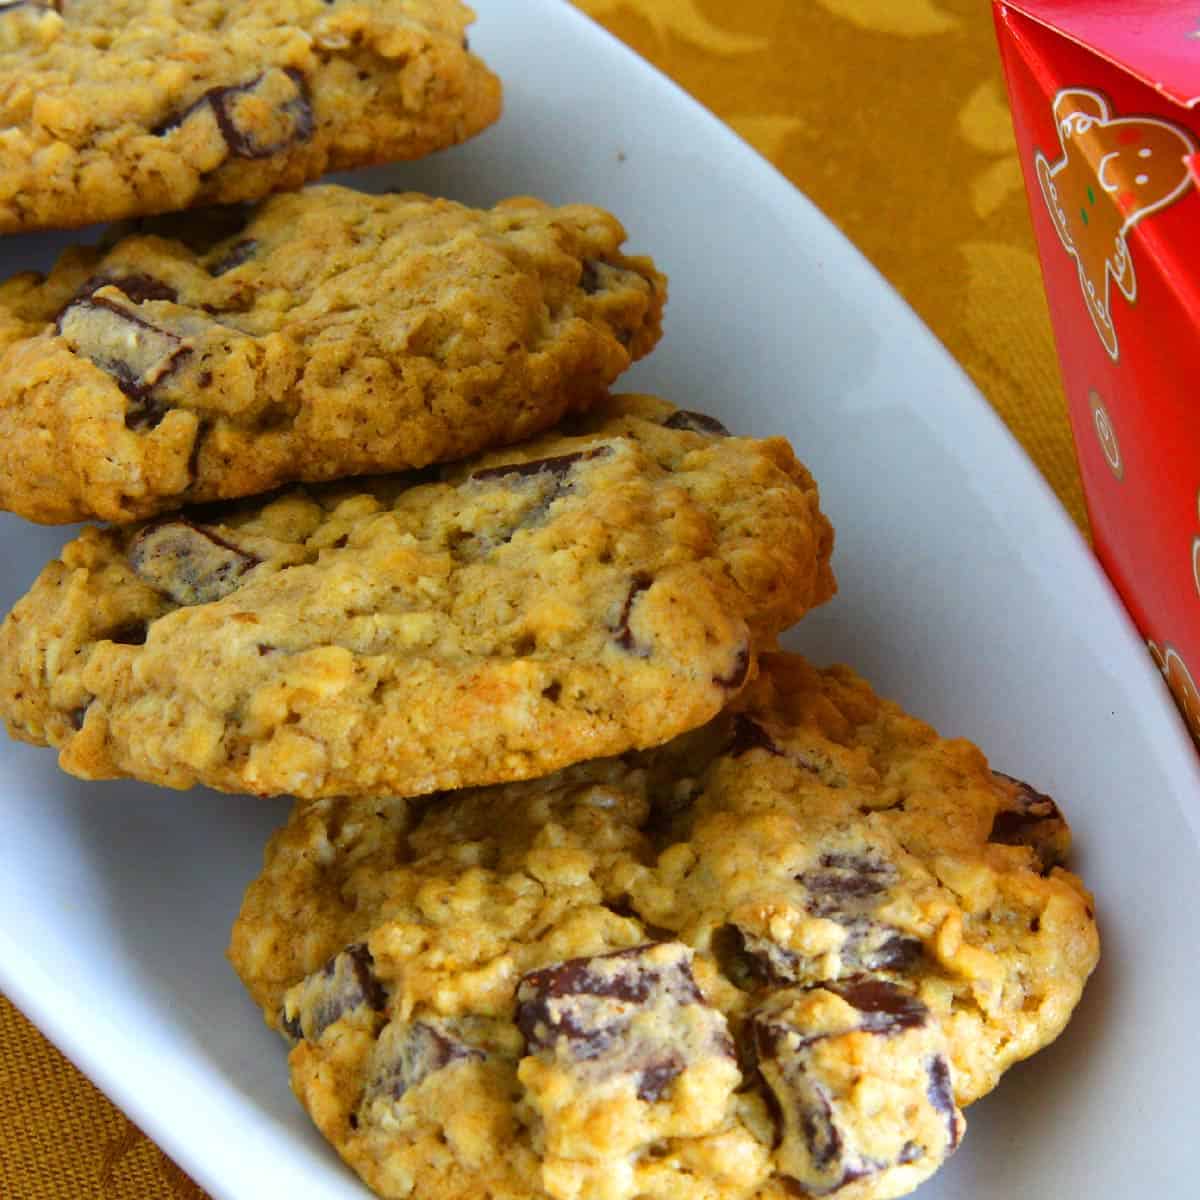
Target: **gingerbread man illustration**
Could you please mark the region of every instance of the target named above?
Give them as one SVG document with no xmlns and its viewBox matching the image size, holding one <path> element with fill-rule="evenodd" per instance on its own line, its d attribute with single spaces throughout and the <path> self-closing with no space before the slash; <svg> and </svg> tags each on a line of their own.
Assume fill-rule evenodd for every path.
<svg viewBox="0 0 1200 1200">
<path fill-rule="evenodd" d="M 1048 210 L 1066 251 L 1076 260 L 1081 288 L 1095 328 L 1112 359 L 1120 357 L 1110 304 L 1111 286 L 1114 282 L 1130 303 L 1136 299 L 1136 280 L 1125 235 L 1138 221 L 1178 200 L 1192 184 L 1186 160 L 1196 152 L 1189 133 L 1167 122 L 1151 117 L 1112 118 L 1107 100 L 1099 94 L 1085 89 L 1065 89 L 1056 95 L 1054 105 L 1062 156 L 1054 165 L 1039 151 L 1035 156 L 1038 177 Z"/>
</svg>

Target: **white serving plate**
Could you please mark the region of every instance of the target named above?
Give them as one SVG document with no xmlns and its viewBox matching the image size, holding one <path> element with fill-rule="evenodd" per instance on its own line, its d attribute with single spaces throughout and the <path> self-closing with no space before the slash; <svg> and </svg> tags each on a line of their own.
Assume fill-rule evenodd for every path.
<svg viewBox="0 0 1200 1200">
<path fill-rule="evenodd" d="M 792 643 L 823 663 L 844 658 L 945 732 L 978 739 L 998 765 L 1057 796 L 1077 831 L 1076 865 L 1097 894 L 1105 957 L 1067 1034 L 970 1111 L 965 1146 L 920 1193 L 922 1200 L 1044 1198 L 1196 1200 L 1194 1083 L 1200 1071 L 1200 766 L 1137 635 L 1066 515 L 1002 425 L 929 332 L 831 226 L 785 180 L 697 104 L 560 0 L 487 0 L 471 41 L 506 79 L 508 111 L 500 125 L 470 145 L 427 162 L 362 175 L 368 187 L 407 186 L 480 203 L 523 192 L 606 205 L 626 220 L 632 248 L 652 252 L 672 278 L 665 342 L 628 382 L 717 415 L 738 432 L 786 434 L 817 475 L 838 533 L 839 598 L 803 623 Z M 288 806 L 197 791 L 183 795 L 128 783 L 84 784 L 58 773 L 51 752 L 3 742 L 0 760 L 0 986 L 120 1107 L 219 1200 L 362 1198 L 367 1193 L 314 1133 L 288 1091 L 283 1045 L 263 1024 L 222 957 L 229 928 L 267 837 Z M 0 516 L 0 606 L 8 608 L 68 534 Z M 2 271 L 48 266 L 67 236 L 8 238 L 0 246 Z"/>
</svg>

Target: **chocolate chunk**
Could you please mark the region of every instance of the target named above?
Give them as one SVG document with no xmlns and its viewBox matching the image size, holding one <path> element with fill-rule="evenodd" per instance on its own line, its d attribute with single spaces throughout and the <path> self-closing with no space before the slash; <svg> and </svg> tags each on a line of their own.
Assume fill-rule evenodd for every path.
<svg viewBox="0 0 1200 1200">
<path fill-rule="evenodd" d="M 209 603 L 227 596 L 240 586 L 244 575 L 262 561 L 257 557 L 236 547 L 210 530 L 183 519 L 161 521 L 146 527 L 133 539 L 128 551 L 129 562 L 139 577 L 180 605 Z"/>
<path fill-rule="evenodd" d="M 847 899 L 858 899 L 882 895 L 895 880 L 896 874 L 891 864 L 878 857 L 840 852 L 833 852 L 820 855 L 818 868 L 803 873 L 797 878 L 813 894 L 808 906 L 813 915 L 826 916 L 842 912 L 841 903 Z"/>
<path fill-rule="evenodd" d="M 706 414 L 680 409 L 675 412 L 663 423 L 664 427 L 679 430 L 683 430 L 715 437 L 728 437 L 731 433 L 720 421 Z"/>
<path fill-rule="evenodd" d="M 151 393 L 192 352 L 180 337 L 153 325 L 106 297 L 92 297 L 71 303 L 59 316 L 56 328 L 72 351 L 85 357 L 112 377 L 128 398 L 134 402 L 126 412 L 126 423 L 132 428 L 157 425 L 166 410 L 152 400 Z"/>
<path fill-rule="evenodd" d="M 92 297 L 95 293 L 105 287 L 116 287 L 135 305 L 148 301 L 178 301 L 177 290 L 170 285 L 150 275 L 140 272 L 120 274 L 106 272 L 91 277 L 81 286 L 71 303 Z"/>
<path fill-rule="evenodd" d="M 185 110 L 168 118 L 151 132 L 164 137 L 205 112 L 211 114 L 231 156 L 249 159 L 267 158 L 295 143 L 308 140 L 314 130 L 314 119 L 307 84 L 303 74 L 297 68 L 271 68 L 243 84 L 216 87 L 209 90 Z M 256 119 L 262 115 L 258 104 L 247 105 L 246 100 L 267 102 L 273 114 L 269 129 L 264 131 L 254 128 Z"/>
<path fill-rule="evenodd" d="M 847 935 L 840 952 L 842 973 L 885 970 L 902 971 L 915 963 L 922 953 L 921 941 L 875 919 L 875 911 L 885 900 L 888 889 L 897 881 L 895 867 L 872 850 L 862 853 L 835 851 L 822 853 L 816 866 L 797 877 L 809 894 L 806 906 L 811 915 L 834 921 L 844 927 Z"/>
<path fill-rule="evenodd" d="M 927 1022 L 929 1015 L 928 1009 L 913 993 L 885 980 L 862 976 L 837 983 L 824 983 L 824 988 L 842 998 L 862 1014 L 860 1027 L 869 1032 L 890 1035 L 906 1029 L 919 1027 Z"/>
<path fill-rule="evenodd" d="M 576 1055 L 585 1058 L 598 1036 L 605 1037 L 610 1025 L 592 1019 L 577 1009 L 593 1009 L 600 1015 L 604 1007 L 575 1004 L 578 997 L 605 997 L 630 1005 L 642 1005 L 653 996 L 666 995 L 679 1004 L 703 1002 L 691 972 L 689 952 L 679 953 L 662 965 L 650 959 L 655 946 L 651 944 L 589 958 L 576 958 L 525 975 L 518 990 L 517 1023 L 531 1050 L 550 1049 L 561 1035 L 580 1043 Z M 611 1014 L 617 1024 L 627 1023 L 625 1010 L 617 1004 Z"/>
<path fill-rule="evenodd" d="M 628 1077 L 639 1098 L 652 1103 L 662 1098 L 690 1063 L 704 1057 L 733 1057 L 733 1047 L 722 1015 L 707 1006 L 691 974 L 691 950 L 677 942 L 663 942 L 590 958 L 574 959 L 525 975 L 518 989 L 517 1025 L 525 1038 L 527 1053 L 556 1058 L 573 1066 L 582 1079 Z M 648 1012 L 656 1019 L 634 1023 L 636 1015 Z M 698 1006 L 700 1015 L 687 1015 Z"/>
<path fill-rule="evenodd" d="M 623 649 L 642 657 L 649 656 L 649 648 L 643 646 L 638 642 L 631 629 L 629 623 L 633 607 L 639 595 L 650 588 L 653 581 L 650 575 L 639 572 L 632 580 L 616 625 L 613 630 L 614 642 Z"/>
<path fill-rule="evenodd" d="M 816 983 L 829 978 L 842 978 L 863 972 L 902 971 L 912 966 L 922 953 L 922 942 L 877 919 L 875 913 L 898 877 L 894 867 L 874 850 L 858 853 L 832 849 L 819 855 L 816 865 L 796 877 L 808 893 L 805 906 L 809 914 L 842 925 L 846 936 L 838 949 L 836 965 L 831 966 L 826 954 L 808 957 L 758 932 L 735 925 L 738 953 L 745 962 L 744 972 L 753 982 L 772 985 Z M 760 727 L 750 722 L 743 739 L 747 742 Z M 855 992 L 869 1001 L 871 992 Z M 832 990 L 837 990 L 835 984 L 825 983 Z"/>
<path fill-rule="evenodd" d="M 1029 847 L 1037 855 L 1044 872 L 1065 862 L 1070 846 L 1070 831 L 1054 800 L 1022 781 L 997 771 L 992 771 L 998 790 L 1008 806 L 996 813 L 988 839 L 992 843 Z"/>
<path fill-rule="evenodd" d="M 760 1089 L 779 1127 L 775 1158 L 781 1177 L 790 1178 L 803 1196 L 827 1195 L 855 1180 L 928 1158 L 931 1172 L 956 1144 L 960 1120 L 951 1095 L 932 1095 L 931 1063 L 941 1063 L 938 1085 L 950 1086 L 943 1053 L 944 1034 L 914 994 L 888 983 L 863 977 L 841 984 L 777 992 L 746 1020 L 753 1045 L 754 1085 Z M 858 1091 L 866 1071 L 878 1072 L 898 1112 L 918 1119 L 862 1131 Z M 827 1001 L 828 993 L 839 995 L 854 1011 L 843 1025 Z M 890 1043 L 886 1054 L 873 1053 L 864 1048 L 863 1037 L 886 1037 Z"/>
<path fill-rule="evenodd" d="M 130 621 L 107 633 L 102 640 L 106 639 L 114 643 L 124 645 L 144 645 L 148 632 L 148 623 L 144 621 Z"/>
<path fill-rule="evenodd" d="M 876 926 L 859 932 L 851 930 L 852 941 L 848 952 L 843 949 L 843 960 L 848 966 L 868 971 L 883 971 L 904 972 L 914 966 L 924 952 L 921 940 L 888 930 L 886 926 Z"/>
<path fill-rule="evenodd" d="M 741 953 L 750 961 L 749 973 L 757 982 L 773 985 L 815 983 L 828 978 L 841 978 L 863 972 L 905 971 L 923 954 L 921 941 L 878 919 L 875 912 L 886 900 L 888 890 L 897 880 L 896 868 L 871 849 L 861 853 L 833 850 L 822 853 L 814 866 L 796 877 L 808 893 L 805 906 L 810 915 L 842 925 L 845 935 L 832 968 L 826 955 L 808 957 L 750 929 L 739 928 Z M 747 745 L 757 727 L 752 723 L 743 735 Z"/>
<path fill-rule="evenodd" d="M 731 758 L 739 757 L 755 749 L 761 749 L 772 755 L 783 757 L 785 753 L 774 742 L 764 727 L 744 714 L 738 714 L 734 719 L 732 741 L 724 753 Z"/>
<path fill-rule="evenodd" d="M 944 1056 L 936 1055 L 927 1062 L 928 1081 L 927 1095 L 931 1104 L 943 1117 L 946 1123 L 947 1131 L 948 1150 L 953 1151 L 958 1145 L 961 1134 L 961 1120 L 955 1102 L 948 1063 Z"/>
<path fill-rule="evenodd" d="M 600 290 L 601 282 L 596 260 L 583 260 L 580 278 L 580 287 L 587 294 L 592 295 Z"/>
<path fill-rule="evenodd" d="M 334 956 L 319 970 L 288 991 L 281 1016 L 281 1027 L 293 1037 L 316 1041 L 326 1029 L 347 1015 L 365 1006 L 374 1011 L 381 1011 L 386 1007 L 387 997 L 385 990 L 375 975 L 373 959 L 365 944 L 357 943 L 349 946 Z"/>
<path fill-rule="evenodd" d="M 471 473 L 468 479 L 472 481 L 482 481 L 512 477 L 530 477 L 546 474 L 558 479 L 564 479 L 576 464 L 611 454 L 611 447 L 599 446 L 591 449 L 552 457 L 479 469 Z"/>
<path fill-rule="evenodd" d="M 249 238 L 237 242 L 226 250 L 222 254 L 216 261 L 208 265 L 207 269 L 210 276 L 217 277 L 222 275 L 249 261 L 254 255 L 258 247 L 257 239 Z"/>
<path fill-rule="evenodd" d="M 728 923 L 713 934 L 711 949 L 723 974 L 740 989 L 750 991 L 763 984 L 779 985 L 795 981 L 798 976 L 797 964 L 800 957 L 769 939 L 749 933 L 735 923 Z"/>
<path fill-rule="evenodd" d="M 739 648 L 734 663 L 729 672 L 722 676 L 714 676 L 713 682 L 730 691 L 740 689 L 748 677 L 750 666 L 750 655 L 748 645 L 744 645 Z"/>
<path fill-rule="evenodd" d="M 606 456 L 612 453 L 610 446 L 602 445 L 588 450 L 547 458 L 478 469 L 467 477 L 466 484 L 511 481 L 515 485 L 531 484 L 539 490 L 536 501 L 511 527 L 497 531 L 484 538 L 472 534 L 463 536 L 454 549 L 458 557 L 478 557 L 497 545 L 503 545 L 510 541 L 518 531 L 537 525 L 559 497 L 570 492 L 573 486 L 572 471 L 578 463 Z"/>
<path fill-rule="evenodd" d="M 740 935 L 742 952 L 746 957 L 750 974 L 755 981 L 776 986 L 802 981 L 813 972 L 805 970 L 805 960 L 799 954 L 780 945 L 770 938 L 758 935 L 734 926 Z"/>
<path fill-rule="evenodd" d="M 637 1091 L 638 1098 L 651 1103 L 661 1099 L 675 1078 L 682 1073 L 686 1064 L 680 1055 L 668 1055 L 666 1058 L 643 1069 L 639 1077 Z"/>
<path fill-rule="evenodd" d="M 364 1096 L 366 1101 L 385 1095 L 396 1101 L 430 1076 L 456 1062 L 485 1059 L 487 1055 L 484 1050 L 464 1040 L 462 1032 L 455 1023 L 438 1017 L 405 1023 L 393 1022 L 383 1032 L 375 1050 L 370 1078 Z"/>
</svg>

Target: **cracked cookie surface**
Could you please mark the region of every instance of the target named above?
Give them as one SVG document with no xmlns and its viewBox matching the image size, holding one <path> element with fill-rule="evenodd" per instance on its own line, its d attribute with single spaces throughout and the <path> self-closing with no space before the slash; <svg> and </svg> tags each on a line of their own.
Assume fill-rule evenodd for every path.
<svg viewBox="0 0 1200 1200">
<path fill-rule="evenodd" d="M 274 191 L 293 189 L 332 170 L 413 158 L 464 140 L 492 123 L 500 113 L 500 83 L 465 46 L 472 10 L 453 0 L 20 0 L 0 4 L 0 233 L 75 226 L 151 213 L 258 199 Z"/>
<path fill-rule="evenodd" d="M 191 503 L 262 493 L 290 481 L 314 481 L 419 467 L 525 439 L 595 401 L 630 362 L 648 352 L 659 338 L 666 283 L 649 260 L 621 254 L 624 231 L 611 214 L 583 205 L 554 208 L 525 197 L 482 211 L 418 195 L 370 195 L 330 185 L 270 199 L 259 206 L 152 220 L 106 247 L 76 247 L 45 278 L 25 274 L 0 285 L 0 505 L 36 521 L 62 524 L 92 517 L 126 523 Z"/>
<path fill-rule="evenodd" d="M 963 1136 L 962 1108 L 993 1088 L 1003 1071 L 1061 1033 L 1098 958 L 1090 895 L 1062 864 L 1070 833 L 1053 800 L 991 769 L 973 744 L 940 738 L 841 666 L 818 671 L 794 654 L 767 653 L 756 678 L 718 719 L 657 749 L 579 764 L 544 779 L 407 800 L 334 798 L 298 803 L 266 850 L 263 874 L 249 887 L 231 939 L 230 959 L 270 1024 L 289 1040 L 292 1087 L 324 1135 L 381 1196 L 701 1200 L 778 1200 L 796 1194 L 874 1200 L 905 1194 L 934 1172 Z"/>
<path fill-rule="evenodd" d="M 751 678 L 759 649 L 833 592 L 831 527 L 819 509 L 817 486 L 783 439 L 753 440 L 696 430 L 696 418 L 652 397 L 607 398 L 571 428 L 443 470 L 441 483 L 397 476 L 300 489 L 120 528 L 88 528 L 50 564 L 0 627 L 0 711 L 15 736 L 59 747 L 64 768 L 87 779 L 124 775 L 177 787 L 203 784 L 252 794 L 416 793 L 541 775 L 578 760 L 658 743 L 710 719 Z"/>
</svg>

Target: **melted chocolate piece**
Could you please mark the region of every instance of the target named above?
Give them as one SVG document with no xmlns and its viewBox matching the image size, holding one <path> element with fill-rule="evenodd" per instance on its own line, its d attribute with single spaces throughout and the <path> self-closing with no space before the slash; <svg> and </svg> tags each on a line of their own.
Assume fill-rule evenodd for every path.
<svg viewBox="0 0 1200 1200">
<path fill-rule="evenodd" d="M 843 978 L 863 972 L 905 971 L 922 955 L 922 942 L 875 918 L 875 913 L 897 877 L 894 867 L 880 856 L 869 851 L 865 855 L 838 850 L 821 853 L 816 866 L 796 876 L 808 893 L 805 907 L 812 916 L 836 922 L 846 930 L 834 978 Z M 775 986 L 821 982 L 831 970 L 823 955 L 809 958 L 754 931 L 732 926 L 736 933 L 736 952 L 746 962 L 745 973 L 757 983 Z M 743 730 L 735 729 L 735 740 L 750 748 L 762 743 L 751 740 L 758 735 L 767 736 L 758 725 L 743 717 L 748 726 Z M 771 744 L 761 748 L 777 754 L 782 753 Z M 854 992 L 869 1002 L 872 992 Z M 838 990 L 834 983 L 822 984 L 832 990 Z M 881 989 L 893 986 L 880 982 Z"/>
<path fill-rule="evenodd" d="M 711 951 L 723 975 L 742 991 L 752 991 L 762 984 L 789 982 L 789 976 L 777 974 L 773 967 L 771 949 L 795 961 L 795 956 L 772 943 L 749 936 L 736 924 L 730 922 L 714 932 L 711 943 Z"/>
<path fill-rule="evenodd" d="M 638 1005 L 659 994 L 671 997 L 678 1004 L 704 1002 L 694 981 L 687 957 L 669 966 L 666 970 L 647 961 L 647 954 L 655 948 L 650 944 L 590 958 L 576 958 L 525 975 L 518 991 L 517 1024 L 532 1051 L 551 1048 L 560 1035 L 581 1043 L 581 1057 L 585 1057 L 598 1032 L 607 1033 L 609 1026 L 598 1024 L 577 1013 L 572 1003 L 558 1005 L 553 1002 L 578 997 L 606 997 Z"/>
<path fill-rule="evenodd" d="M 600 274 L 597 268 L 599 264 L 594 260 L 583 260 L 580 278 L 580 287 L 585 293 L 591 295 L 597 293 L 602 286 Z"/>
<path fill-rule="evenodd" d="M 258 247 L 257 239 L 249 238 L 241 240 L 226 250 L 216 262 L 209 264 L 207 269 L 210 276 L 218 277 L 232 270 L 250 260 L 254 255 Z"/>
<path fill-rule="evenodd" d="M 281 1027 L 293 1038 L 304 1038 L 311 1042 L 318 1040 L 325 1030 L 347 1015 L 364 1006 L 379 1012 L 386 1008 L 387 994 L 373 971 L 373 958 L 364 943 L 350 945 L 327 961 L 325 965 L 290 991 L 281 1014 Z"/>
<path fill-rule="evenodd" d="M 932 1095 L 933 1063 L 941 1063 L 938 1086 L 950 1084 L 943 1056 L 910 1058 L 928 1053 L 927 1037 L 941 1037 L 925 1006 L 911 993 L 883 981 L 862 977 L 838 985 L 822 984 L 821 989 L 841 996 L 855 1011 L 855 1018 L 843 1028 L 830 1028 L 828 1012 L 817 1018 L 807 999 L 815 993 L 798 990 L 778 993 L 748 1017 L 755 1085 L 760 1090 L 777 1124 L 776 1159 L 783 1182 L 790 1178 L 800 1196 L 825 1196 L 856 1180 L 923 1158 L 930 1149 L 910 1139 L 896 1145 L 891 1156 L 877 1157 L 881 1144 L 872 1137 L 870 1155 L 863 1150 L 853 1121 L 846 1121 L 847 1112 L 858 1112 L 854 1094 L 860 1075 L 847 1080 L 836 1058 L 813 1051 L 819 1043 L 836 1045 L 846 1038 L 916 1036 L 888 1054 L 901 1055 L 900 1064 L 912 1062 L 915 1071 L 903 1069 L 898 1079 L 908 1079 L 913 1104 L 927 1101 L 941 1117 L 943 1094 Z M 950 1094 L 948 1126 L 951 1150 L 958 1134 L 957 1114 Z M 852 1043 L 846 1044 L 850 1062 L 866 1061 Z"/>
<path fill-rule="evenodd" d="M 1037 855 L 1044 872 L 1064 863 L 1069 849 L 1070 835 L 1065 820 L 1053 799 L 1024 782 L 994 770 L 991 775 L 1000 783 L 1000 789 L 1006 800 L 1016 806 L 1002 809 L 996 813 L 988 838 L 993 843 L 1029 847 Z"/>
<path fill-rule="evenodd" d="M 430 1076 L 456 1062 L 485 1059 L 487 1055 L 484 1050 L 464 1040 L 454 1023 L 443 1019 L 416 1020 L 408 1025 L 393 1024 L 379 1040 L 371 1079 L 367 1086 L 365 1100 L 371 1100 L 383 1094 L 397 1101 Z"/>
<path fill-rule="evenodd" d="M 105 635 L 105 639 L 117 644 L 126 645 L 144 645 L 148 632 L 148 622 L 143 621 L 131 621 L 123 624 Z"/>
<path fill-rule="evenodd" d="M 630 627 L 629 622 L 633 607 L 639 595 L 651 587 L 653 580 L 649 574 L 639 573 L 632 580 L 616 626 L 613 630 L 614 642 L 623 649 L 642 657 L 647 657 L 650 651 L 648 647 L 643 647 L 637 640 Z"/>
<path fill-rule="evenodd" d="M 70 303 L 89 298 L 104 287 L 116 287 L 134 304 L 138 305 L 147 301 L 177 301 L 178 295 L 175 288 L 157 278 L 141 272 L 118 274 L 105 272 L 89 278 L 80 288 Z"/>
<path fill-rule="evenodd" d="M 744 714 L 738 714 L 734 719 L 732 740 L 725 753 L 728 757 L 737 758 L 755 749 L 761 749 L 772 755 L 784 757 L 784 752 L 773 741 L 764 727 Z"/>
<path fill-rule="evenodd" d="M 953 1151 L 958 1145 L 961 1132 L 948 1063 L 942 1055 L 936 1055 L 929 1060 L 927 1066 L 928 1080 L 927 1095 L 931 1104 L 946 1121 L 948 1142 L 948 1153 Z"/>
<path fill-rule="evenodd" d="M 879 858 L 841 852 L 824 853 L 819 860 L 819 867 L 805 872 L 798 877 L 812 895 L 808 907 L 814 915 L 836 917 L 843 911 L 841 905 L 846 899 L 860 899 L 882 895 L 895 880 L 896 874 L 892 865 Z"/>
<path fill-rule="evenodd" d="M 271 69 L 242 84 L 213 87 L 185 110 L 168 118 L 151 132 L 164 137 L 179 128 L 193 116 L 206 109 L 210 111 L 231 156 L 247 159 L 266 158 L 297 142 L 306 141 L 313 135 L 314 119 L 306 79 L 298 69 L 289 67 L 282 70 Z M 281 100 L 277 97 L 272 101 L 283 126 L 281 136 L 270 142 L 260 142 L 255 131 L 249 127 L 239 110 L 239 103 L 243 97 L 265 98 L 273 91 L 281 91 L 288 97 Z M 281 77 L 286 77 L 291 87 L 284 85 Z"/>
<path fill-rule="evenodd" d="M 612 454 L 611 446 L 601 445 L 590 449 L 552 457 L 479 469 L 467 476 L 466 483 L 506 481 L 512 480 L 515 485 L 530 479 L 541 489 L 540 499 L 514 524 L 505 530 L 498 530 L 489 537 L 479 538 L 474 534 L 464 534 L 456 548 L 456 554 L 477 557 L 495 546 L 509 543 L 518 531 L 536 525 L 546 514 L 554 502 L 573 488 L 572 471 L 577 464 Z"/>
<path fill-rule="evenodd" d="M 548 474 L 559 480 L 563 480 L 576 464 L 611 454 L 611 447 L 601 445 L 590 449 L 552 457 L 479 469 L 467 476 L 470 481 L 482 481 L 512 477 L 527 477 Z"/>
<path fill-rule="evenodd" d="M 703 413 L 679 409 L 663 422 L 664 427 L 717 437 L 729 437 L 731 433 L 719 420 Z"/>
<path fill-rule="evenodd" d="M 147 526 L 135 537 L 128 550 L 129 561 L 137 576 L 182 606 L 213 602 L 230 594 L 240 586 L 244 575 L 262 561 L 257 557 L 229 543 L 212 531 L 182 519 L 161 521 Z"/>
<path fill-rule="evenodd" d="M 848 932 L 840 953 L 843 972 L 902 971 L 914 964 L 923 952 L 921 942 L 876 919 L 874 914 L 897 877 L 894 866 L 874 853 L 858 854 L 837 851 L 824 853 L 818 861 L 818 866 L 801 874 L 797 879 L 809 892 L 806 908 L 812 915 L 841 924 Z"/>
<path fill-rule="evenodd" d="M 167 410 L 152 399 L 153 389 L 177 368 L 192 351 L 181 338 L 148 322 L 106 297 L 92 296 L 70 303 L 57 318 L 56 330 L 74 352 L 83 356 L 112 377 L 133 404 L 126 411 L 126 423 L 131 429 L 157 425 Z"/>
<path fill-rule="evenodd" d="M 670 1055 L 661 1061 L 644 1068 L 639 1076 L 637 1094 L 640 1099 L 652 1103 L 661 1099 L 674 1079 L 684 1070 L 686 1064 L 680 1055 Z"/>
<path fill-rule="evenodd" d="M 731 691 L 740 689 L 748 677 L 750 666 L 749 646 L 744 644 L 739 650 L 729 673 L 723 676 L 714 676 L 713 682 L 719 686 Z"/>
<path fill-rule="evenodd" d="M 689 950 L 677 943 L 658 943 L 590 958 L 574 959 L 525 975 L 518 989 L 517 1024 L 525 1039 L 528 1053 L 557 1057 L 578 1065 L 586 1078 L 622 1076 L 631 1078 L 639 1098 L 649 1102 L 659 1101 L 697 1053 L 733 1057 L 733 1048 L 722 1016 L 707 1006 L 692 976 Z M 702 1005 L 710 1028 L 707 1042 L 702 1047 L 695 1043 L 695 1022 L 681 1018 L 682 1010 Z M 634 1015 L 648 1008 L 659 1017 L 634 1029 Z"/>
<path fill-rule="evenodd" d="M 826 983 L 821 986 L 839 996 L 862 1014 L 860 1027 L 867 1032 L 889 1035 L 924 1025 L 929 1017 L 928 1009 L 913 993 L 885 980 L 861 976 L 838 983 Z"/>
</svg>

